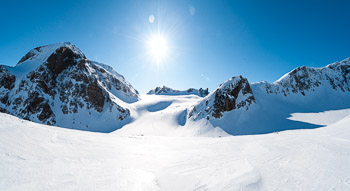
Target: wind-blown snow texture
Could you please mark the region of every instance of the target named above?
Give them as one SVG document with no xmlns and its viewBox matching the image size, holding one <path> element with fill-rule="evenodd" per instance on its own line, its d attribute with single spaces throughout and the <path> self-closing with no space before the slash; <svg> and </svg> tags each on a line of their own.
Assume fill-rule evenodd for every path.
<svg viewBox="0 0 350 191">
<path fill-rule="evenodd" d="M 319 112 L 329 110 L 350 108 L 350 58 L 340 61 L 321 68 L 299 67 L 288 73 L 274 83 L 262 82 L 250 84 L 250 88 L 247 79 L 240 77 L 235 77 L 226 82 L 202 100 L 190 108 L 189 119 L 195 121 L 199 119 L 206 118 L 214 126 L 220 127 L 227 132 L 234 135 L 267 133 L 284 130 L 304 128 L 313 128 L 320 127 L 320 125 L 298 122 L 288 119 L 292 113 L 305 112 Z M 242 107 L 238 104 L 241 103 Z"/>
<path fill-rule="evenodd" d="M 109 132 L 119 128 L 130 120 L 130 111 L 127 103 L 131 103 L 139 100 L 138 92 L 119 74 L 110 67 L 106 65 L 88 60 L 82 52 L 75 46 L 70 43 L 60 43 L 38 47 L 28 52 L 18 63 L 15 67 L 0 65 L 0 110 L 7 113 L 26 119 L 37 122 L 69 128 L 92 131 Z"/>
<path fill-rule="evenodd" d="M 0 112 L 0 190 L 101 190 L 117 190 L 121 191 L 138 190 L 182 190 L 186 191 L 195 190 L 259 190 L 263 191 L 280 190 L 318 190 L 322 191 L 337 190 L 350 190 L 350 112 L 348 116 L 326 127 L 309 130 L 299 130 L 260 135 L 217 137 L 164 137 L 119 135 L 117 131 L 109 134 L 77 131 L 38 124 L 20 119 Z M 311 123 L 317 113 L 307 120 Z"/>
</svg>

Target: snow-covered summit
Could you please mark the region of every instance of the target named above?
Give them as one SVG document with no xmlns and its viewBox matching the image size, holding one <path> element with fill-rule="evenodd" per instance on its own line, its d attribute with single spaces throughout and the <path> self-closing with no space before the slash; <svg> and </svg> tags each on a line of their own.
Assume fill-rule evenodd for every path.
<svg viewBox="0 0 350 191">
<path fill-rule="evenodd" d="M 78 58 L 84 59 L 86 58 L 83 52 L 78 48 L 70 42 L 62 42 L 60 43 L 59 43 L 47 45 L 37 47 L 31 50 L 24 56 L 21 59 L 17 64 L 17 65 L 28 62 L 29 61 L 46 61 L 50 55 L 51 56 L 56 51 L 61 48 L 68 49 L 72 51 L 77 57 Z"/>
<path fill-rule="evenodd" d="M 190 88 L 186 90 L 175 90 L 171 88 L 167 87 L 163 85 L 162 87 L 157 87 L 154 89 L 149 91 L 147 94 L 165 95 L 189 95 L 191 94 L 196 95 L 202 97 L 204 97 L 208 95 L 209 93 L 208 88 L 205 89 L 199 88 L 200 89 Z"/>
<path fill-rule="evenodd" d="M 21 77 L 25 77 L 28 73 L 34 70 L 39 67 L 42 63 L 47 62 L 50 60 L 54 61 L 56 59 L 55 56 L 57 52 L 59 52 L 64 53 L 63 57 L 69 57 L 76 60 L 82 59 L 86 59 L 85 55 L 84 54 L 81 50 L 71 43 L 69 42 L 61 42 L 63 43 L 59 43 L 42 46 L 37 47 L 29 51 L 26 55 L 22 57 L 15 67 L 11 67 L 9 66 L 6 68 L 16 75 L 20 75 Z"/>
<path fill-rule="evenodd" d="M 41 123 L 83 130 L 107 132 L 120 128 L 124 124 L 128 122 L 130 117 L 130 112 L 128 103 L 137 102 L 140 98 L 138 93 L 123 76 L 119 74 L 110 67 L 106 65 L 88 60 L 82 52 L 73 44 L 66 42 L 38 47 L 31 50 L 21 59 L 17 65 L 13 67 L 0 65 L 0 110 L 22 118 Z"/>
<path fill-rule="evenodd" d="M 350 92 L 350 57 L 340 62 L 336 62 L 320 68 L 306 67 L 307 66 L 298 67 L 294 69 L 290 72 L 286 74 L 272 84 L 267 84 L 266 87 L 268 92 L 281 93 L 287 95 L 291 93 L 300 93 L 304 95 L 309 91 L 314 91 L 321 88 L 325 88 L 332 89 L 337 91 Z"/>
</svg>

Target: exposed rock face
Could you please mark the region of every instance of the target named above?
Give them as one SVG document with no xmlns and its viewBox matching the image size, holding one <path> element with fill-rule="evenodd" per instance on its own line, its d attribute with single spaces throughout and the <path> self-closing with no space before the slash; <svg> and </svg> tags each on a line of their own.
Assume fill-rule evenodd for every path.
<svg viewBox="0 0 350 191">
<path fill-rule="evenodd" d="M 125 79 L 110 67 L 103 64 L 88 60 L 82 52 L 76 47 L 70 43 L 60 43 L 36 48 L 26 54 L 15 67 L 4 66 L 0 66 L 0 110 L 22 118 L 46 124 L 85 130 L 106 132 L 120 128 L 122 124 L 126 123 L 126 119 L 131 115 L 126 103 L 130 103 L 139 100 L 139 94 Z"/>
<path fill-rule="evenodd" d="M 208 88 L 204 89 L 200 88 L 200 89 L 189 88 L 189 89 L 184 91 L 176 90 L 173 89 L 165 86 L 161 87 L 157 87 L 153 90 L 150 90 L 147 94 L 165 95 L 191 95 L 189 94 L 197 95 L 201 97 L 205 97 L 206 96 L 209 94 Z"/>
<path fill-rule="evenodd" d="M 251 104 L 255 103 L 255 98 L 251 89 L 249 83 L 247 79 L 241 76 L 237 77 L 234 77 L 230 79 L 222 84 L 214 91 L 210 95 L 206 97 L 202 100 L 196 105 L 192 108 L 189 114 L 189 117 L 193 117 L 194 119 L 198 119 L 206 117 L 208 119 L 213 118 L 211 117 L 217 118 L 221 118 L 223 115 L 223 113 L 237 109 L 243 109 L 248 110 Z"/>
<path fill-rule="evenodd" d="M 333 63 L 321 68 L 314 68 L 302 66 L 295 69 L 288 73 L 272 84 L 265 82 L 260 83 L 260 86 L 264 86 L 266 93 L 272 93 L 277 94 L 281 93 L 286 96 L 292 94 L 301 94 L 305 96 L 308 92 L 312 91 L 316 91 L 317 89 L 330 87 L 332 89 L 336 91 L 349 92 L 350 90 L 350 57 L 340 62 Z"/>
<path fill-rule="evenodd" d="M 209 93 L 208 88 L 204 89 L 200 88 L 198 91 L 200 97 L 204 97 L 208 95 Z M 196 91 L 195 88 L 194 90 Z"/>
<path fill-rule="evenodd" d="M 5 89 L 9 90 L 13 89 L 15 85 L 16 77 L 13 75 L 9 73 L 8 74 L 8 70 L 5 67 L 1 66 L 0 67 L 0 87 L 4 87 Z"/>
<path fill-rule="evenodd" d="M 80 60 L 82 59 L 86 59 L 85 55 L 82 55 L 74 51 L 68 47 L 61 47 L 57 49 L 55 53 L 50 55 L 47 60 L 47 64 L 46 64 L 48 71 L 53 72 L 51 73 L 55 76 L 52 77 L 55 77 L 61 73 L 61 72 L 69 67 L 77 64 L 76 59 Z"/>
<path fill-rule="evenodd" d="M 320 126 L 307 123 L 297 122 L 290 119 L 292 113 L 309 113 L 348 108 L 350 107 L 350 57 L 340 62 L 333 63 L 321 68 L 299 67 L 286 74 L 274 83 L 261 82 L 250 84 L 245 78 L 239 77 L 235 77 L 221 84 L 220 87 L 189 109 L 188 119 L 193 120 L 207 119 L 213 126 L 218 126 L 228 133 L 236 135 L 253 134 L 268 133 L 285 130 L 305 128 L 315 128 Z"/>
</svg>

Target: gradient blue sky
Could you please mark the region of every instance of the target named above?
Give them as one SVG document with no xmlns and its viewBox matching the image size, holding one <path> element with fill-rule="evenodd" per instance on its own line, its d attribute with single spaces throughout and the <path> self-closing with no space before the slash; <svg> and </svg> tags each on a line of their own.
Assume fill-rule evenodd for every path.
<svg viewBox="0 0 350 191">
<path fill-rule="evenodd" d="M 0 64 L 15 65 L 26 52 L 37 46 L 59 42 L 69 41 L 78 46 L 86 55 L 89 59 L 99 61 L 112 66 L 120 73 L 137 89 L 143 93 L 163 84 L 176 89 L 207 87 L 212 91 L 222 82 L 235 75 L 244 75 L 250 82 L 265 81 L 273 82 L 290 70 L 301 65 L 320 67 L 336 61 L 340 61 L 350 56 L 350 1 L 294 0 L 261 0 L 229 1 L 183 0 L 171 1 L 157 0 L 151 1 L 141 0 L 99 1 L 95 0 L 57 1 L 12 1 L 0 1 Z M 169 49 L 167 58 L 159 65 L 149 58 L 146 42 L 158 29 L 167 39 Z M 148 18 L 152 13 L 156 18 L 153 24 L 149 23 Z"/>
</svg>

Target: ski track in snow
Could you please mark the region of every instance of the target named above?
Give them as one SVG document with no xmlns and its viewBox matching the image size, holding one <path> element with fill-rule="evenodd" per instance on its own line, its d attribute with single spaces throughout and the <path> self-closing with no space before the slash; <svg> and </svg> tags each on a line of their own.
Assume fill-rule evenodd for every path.
<svg viewBox="0 0 350 191">
<path fill-rule="evenodd" d="M 154 96 L 146 96 L 139 102 L 133 103 L 131 114 L 136 120 L 119 130 L 112 133 L 98 133 L 66 129 L 43 125 L 19 119 L 10 115 L 0 113 L 0 190 L 187 190 L 267 190 L 350 190 L 350 113 L 346 110 L 333 111 L 318 113 L 292 115 L 294 120 L 316 123 L 318 118 L 326 118 L 327 126 L 316 129 L 298 130 L 293 130 L 261 135 L 234 136 L 218 137 L 216 133 L 210 134 L 206 137 L 199 136 L 199 130 L 184 123 L 182 116 L 187 106 L 197 101 L 199 97 L 193 96 L 164 96 L 158 97 L 160 101 L 155 101 Z M 344 114 L 340 118 L 339 113 Z"/>
</svg>

